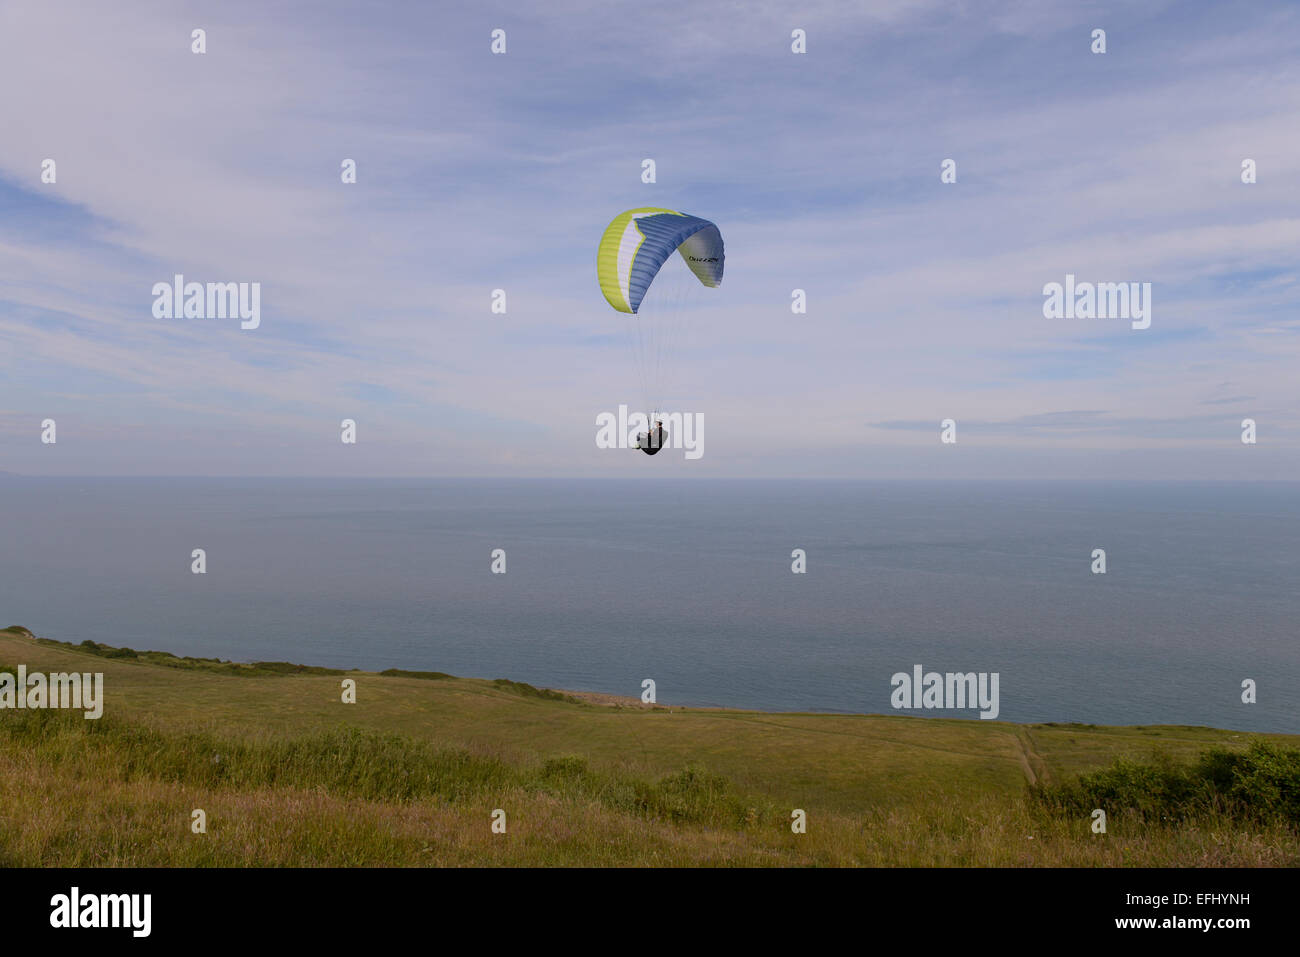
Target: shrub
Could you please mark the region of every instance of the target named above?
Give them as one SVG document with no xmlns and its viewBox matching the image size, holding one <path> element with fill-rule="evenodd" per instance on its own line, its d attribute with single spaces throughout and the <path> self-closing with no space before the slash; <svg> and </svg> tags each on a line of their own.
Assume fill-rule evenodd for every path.
<svg viewBox="0 0 1300 957">
<path fill-rule="evenodd" d="M 1181 820 L 1204 814 L 1221 814 L 1236 820 L 1256 822 L 1281 821 L 1300 824 L 1300 750 L 1285 748 L 1264 740 L 1254 740 L 1244 752 L 1211 748 L 1190 764 L 1175 763 L 1166 755 L 1158 754 L 1148 763 L 1119 758 L 1109 767 L 1059 785 L 1031 787 L 1031 793 L 1040 806 L 1057 813 L 1086 814 L 1095 808 L 1152 820 Z"/>
</svg>

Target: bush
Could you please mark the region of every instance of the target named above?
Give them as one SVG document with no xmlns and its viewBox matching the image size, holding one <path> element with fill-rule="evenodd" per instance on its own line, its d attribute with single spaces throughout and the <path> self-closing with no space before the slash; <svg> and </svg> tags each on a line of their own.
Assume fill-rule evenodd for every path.
<svg viewBox="0 0 1300 957">
<path fill-rule="evenodd" d="M 526 683 L 518 682 L 503 678 L 493 679 L 493 685 L 501 690 L 513 692 L 522 696 L 574 703 L 579 703 L 578 699 L 550 689 L 540 689 Z"/>
<path fill-rule="evenodd" d="M 434 671 L 417 671 L 393 668 L 380 671 L 380 676 L 404 677 L 431 680 L 439 680 L 451 678 L 455 676 L 446 673 Z"/>
<path fill-rule="evenodd" d="M 1157 755 L 1150 763 L 1118 758 L 1109 768 L 1079 776 L 1076 780 L 1059 785 L 1031 787 L 1031 793 L 1040 806 L 1057 813 L 1086 814 L 1097 808 L 1151 820 L 1182 820 L 1203 814 L 1221 814 L 1236 820 L 1255 822 L 1281 821 L 1300 824 L 1300 750 L 1285 748 L 1264 740 L 1253 741 L 1245 751 L 1207 750 L 1193 764 L 1176 764 L 1166 755 Z"/>
</svg>

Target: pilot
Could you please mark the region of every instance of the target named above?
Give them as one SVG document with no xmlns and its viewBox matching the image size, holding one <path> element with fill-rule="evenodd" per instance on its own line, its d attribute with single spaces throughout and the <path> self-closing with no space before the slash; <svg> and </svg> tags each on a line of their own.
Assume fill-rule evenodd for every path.
<svg viewBox="0 0 1300 957">
<path fill-rule="evenodd" d="M 648 433 L 639 433 L 637 437 L 637 448 L 649 455 L 655 455 L 666 443 L 666 433 L 661 420 L 656 420 L 654 428 Z"/>
</svg>

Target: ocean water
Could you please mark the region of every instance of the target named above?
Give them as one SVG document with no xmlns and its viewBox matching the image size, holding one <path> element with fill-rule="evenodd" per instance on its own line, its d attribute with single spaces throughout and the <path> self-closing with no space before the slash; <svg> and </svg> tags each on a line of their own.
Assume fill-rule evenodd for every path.
<svg viewBox="0 0 1300 957">
<path fill-rule="evenodd" d="M 639 695 L 643 678 L 654 678 L 660 703 L 793 710 L 892 713 L 890 676 L 899 671 L 998 672 L 1001 720 L 1193 725 L 1300 733 L 1300 484 L 1205 483 L 482 480 L 0 479 L 0 624 L 22 624 L 47 637 L 244 660 L 264 659 L 373 670 L 395 667 L 520 680 L 540 686 Z M 1107 549 L 1108 574 L 1090 573 L 1092 549 Z M 194 548 L 207 550 L 207 574 L 189 571 Z M 794 548 L 807 550 L 807 574 L 790 573 Z M 1258 704 L 1241 703 L 1241 682 L 1258 682 Z M 507 574 L 491 574 L 490 553 L 505 549 Z M 910 713 L 976 718 L 970 710 Z"/>
</svg>

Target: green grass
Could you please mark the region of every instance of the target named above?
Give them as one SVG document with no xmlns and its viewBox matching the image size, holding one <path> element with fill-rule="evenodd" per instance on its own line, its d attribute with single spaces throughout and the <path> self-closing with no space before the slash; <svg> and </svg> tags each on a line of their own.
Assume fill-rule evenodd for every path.
<svg viewBox="0 0 1300 957">
<path fill-rule="evenodd" d="M 694 766 L 652 782 L 621 774 L 591 770 L 583 758 L 572 756 L 548 760 L 539 765 L 517 765 L 467 750 L 440 748 L 427 742 L 345 726 L 293 739 L 254 741 L 227 738 L 208 731 L 169 731 L 106 718 L 88 722 L 80 715 L 45 710 L 16 712 L 0 729 L 6 743 L 60 762 L 89 761 L 97 773 L 123 783 L 150 781 L 210 788 L 245 790 L 285 786 L 380 802 L 457 802 L 484 799 L 513 789 L 592 801 L 614 811 L 673 822 L 733 826 L 744 822 L 752 810 L 738 799 L 725 778 Z"/>
<path fill-rule="evenodd" d="M 346 672 L 279 663 L 239 663 L 39 640 L 11 627 L 0 633 L 0 662 L 34 671 L 103 671 L 106 714 L 98 722 L 58 711 L 0 711 L 0 866 L 646 865 L 1205 866 L 1294 866 L 1300 862 L 1296 812 L 1297 738 L 1174 726 L 1130 728 L 859 715 L 792 714 L 595 704 L 514 681 L 459 678 L 436 672 Z M 1092 835 L 1089 816 L 1095 806 L 1108 809 L 1108 834 Z M 796 807 L 808 813 L 808 833 L 792 834 L 789 823 Z M 192 834 L 189 821 L 196 807 L 207 814 L 208 833 Z M 507 814 L 507 834 L 494 834 L 489 824 L 496 808 Z M 356 704 L 341 701 L 344 677 L 356 681 Z"/>
</svg>

